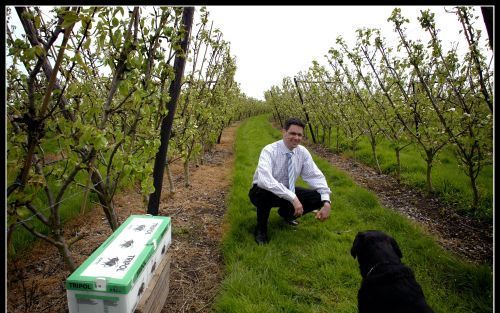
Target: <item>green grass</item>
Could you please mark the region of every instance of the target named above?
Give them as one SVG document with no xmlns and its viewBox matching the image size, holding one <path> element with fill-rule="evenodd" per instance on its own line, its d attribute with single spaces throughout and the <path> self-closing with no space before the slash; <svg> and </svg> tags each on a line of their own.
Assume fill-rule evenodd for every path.
<svg viewBox="0 0 500 313">
<path fill-rule="evenodd" d="M 436 155 L 431 174 L 431 180 L 435 193 L 446 202 L 453 205 L 459 211 L 492 223 L 493 219 L 493 165 L 486 165 L 482 170 L 478 178 L 478 185 L 480 196 L 479 210 L 473 212 L 470 208 L 472 203 L 473 195 L 468 176 L 459 168 L 457 159 L 451 146 L 447 146 Z M 417 144 L 412 144 L 401 151 L 401 178 L 404 183 L 423 189 L 426 187 L 426 163 L 422 155 L 422 149 Z M 391 143 L 382 137 L 377 145 L 377 155 L 382 172 L 396 175 L 396 155 Z M 376 169 L 370 144 L 367 137 L 362 137 L 354 154 L 357 160 Z M 336 130 L 332 129 L 330 149 L 336 152 Z M 353 157 L 354 153 L 349 150 L 342 151 L 346 156 Z"/>
<path fill-rule="evenodd" d="M 226 274 L 213 308 L 214 312 L 357 312 L 357 293 L 361 279 L 357 261 L 350 256 L 350 248 L 357 232 L 369 229 L 379 229 L 393 236 L 398 242 L 404 255 L 403 261 L 413 269 L 429 303 L 436 312 L 492 312 L 492 267 L 472 265 L 442 249 L 435 240 L 406 218 L 380 206 L 374 194 L 355 185 L 350 178 L 321 159 L 314 156 L 316 162 L 327 178 L 332 191 L 332 213 L 328 220 L 319 223 L 311 214 L 303 216 L 297 229 L 282 224 L 275 208 L 271 212 L 269 226 L 270 244 L 260 247 L 254 242 L 253 231 L 256 224 L 256 212 L 248 198 L 248 194 L 259 155 L 263 146 L 281 137 L 280 133 L 269 124 L 267 114 L 246 120 L 238 129 L 235 147 L 235 164 L 232 189 L 229 198 L 229 206 L 225 218 L 226 232 L 223 239 L 223 250 Z"/>
</svg>

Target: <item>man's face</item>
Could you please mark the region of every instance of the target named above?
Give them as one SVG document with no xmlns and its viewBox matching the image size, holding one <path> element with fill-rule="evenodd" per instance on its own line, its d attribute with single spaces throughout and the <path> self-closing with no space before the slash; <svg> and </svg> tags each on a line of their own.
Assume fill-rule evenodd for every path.
<svg viewBox="0 0 500 313">
<path fill-rule="evenodd" d="M 304 132 L 303 128 L 297 125 L 290 125 L 289 129 L 286 132 L 283 128 L 282 132 L 283 134 L 283 139 L 285 144 L 289 150 L 292 150 L 297 147 L 300 143 L 302 139 Z"/>
</svg>

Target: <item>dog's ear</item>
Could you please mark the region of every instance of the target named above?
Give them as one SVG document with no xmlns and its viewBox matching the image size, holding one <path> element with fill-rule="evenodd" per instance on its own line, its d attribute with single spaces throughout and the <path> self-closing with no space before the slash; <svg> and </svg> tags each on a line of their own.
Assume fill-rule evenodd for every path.
<svg viewBox="0 0 500 313">
<path fill-rule="evenodd" d="M 392 246 L 394 250 L 398 256 L 400 258 L 404 257 L 403 256 L 401 251 L 397 243 L 394 238 L 390 237 L 390 241 Z"/>
<path fill-rule="evenodd" d="M 362 235 L 361 231 L 360 233 L 359 231 L 355 238 L 351 249 L 351 254 L 353 258 L 356 258 L 358 250 L 358 247 L 360 242 L 360 238 Z"/>
</svg>

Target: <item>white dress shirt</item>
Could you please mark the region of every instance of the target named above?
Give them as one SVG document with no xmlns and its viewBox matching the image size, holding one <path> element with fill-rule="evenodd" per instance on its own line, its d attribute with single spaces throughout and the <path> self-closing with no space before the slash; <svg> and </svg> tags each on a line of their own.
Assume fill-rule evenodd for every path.
<svg viewBox="0 0 500 313">
<path fill-rule="evenodd" d="M 257 168 L 253 178 L 253 184 L 257 184 L 257 186 L 273 193 L 279 197 L 292 202 L 296 195 L 287 188 L 288 184 L 287 159 L 286 153 L 290 151 L 281 139 L 264 147 L 260 155 Z M 300 175 L 304 181 L 321 195 L 321 201 L 330 200 L 331 191 L 328 186 L 324 175 L 314 162 L 310 153 L 304 146 L 299 145 L 292 151 L 294 156 L 292 156 L 296 179 Z"/>
</svg>

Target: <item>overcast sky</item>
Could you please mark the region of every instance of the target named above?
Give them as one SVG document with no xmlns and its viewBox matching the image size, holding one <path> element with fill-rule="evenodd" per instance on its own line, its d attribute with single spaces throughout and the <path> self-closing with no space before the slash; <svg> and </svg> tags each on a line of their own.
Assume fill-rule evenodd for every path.
<svg viewBox="0 0 500 313">
<path fill-rule="evenodd" d="M 399 38 L 393 28 L 393 24 L 387 20 L 395 6 L 206 6 L 209 13 L 209 21 L 214 21 L 214 27 L 219 28 L 223 34 L 223 38 L 231 43 L 231 54 L 236 57 L 237 69 L 235 78 L 244 93 L 256 99 L 264 100 L 264 93 L 274 85 L 280 86 L 284 77 L 292 77 L 301 72 L 306 72 L 314 60 L 330 68 L 324 56 L 335 45 L 336 38 L 341 35 L 351 47 L 356 41 L 356 29 L 365 27 L 379 28 L 389 47 L 395 48 Z M 440 30 L 439 37 L 445 45 L 454 42 L 459 44 L 459 50 L 463 51 L 467 48 L 464 35 L 458 33 L 462 28 L 455 14 L 446 12 L 445 7 L 449 12 L 453 7 L 435 6 L 401 6 L 402 16 L 409 19 L 410 23 L 406 24 L 408 37 L 413 40 L 422 39 L 425 43 L 430 39 L 429 35 L 420 28 L 417 18 L 420 14 L 420 10 L 430 9 L 435 15 L 436 26 Z M 475 15 L 479 17 L 475 22 L 475 27 L 482 30 L 482 46 L 487 46 L 487 35 L 479 6 L 475 8 Z M 12 12 L 13 23 L 18 25 L 18 32 L 22 31 L 16 13 Z M 199 19 L 200 9 L 198 5 L 195 15 L 195 24 Z M 491 51 L 487 50 L 490 58 Z"/>
<path fill-rule="evenodd" d="M 393 24 L 387 20 L 395 6 L 206 6 L 210 13 L 209 20 L 214 20 L 214 26 L 222 31 L 224 39 L 231 42 L 231 54 L 237 58 L 237 67 L 236 78 L 243 92 L 252 97 L 263 100 L 263 93 L 274 85 L 280 85 L 285 76 L 293 77 L 301 71 L 306 72 L 315 59 L 321 64 L 328 65 L 325 56 L 331 47 L 335 46 L 335 40 L 340 34 L 351 46 L 355 41 L 356 35 L 355 30 L 364 27 L 379 28 L 391 47 L 396 47 L 397 35 L 393 29 Z M 436 27 L 441 30 L 439 35 L 443 42 L 459 42 L 460 47 L 466 48 L 463 34 L 458 34 L 461 27 L 455 14 L 445 12 L 445 6 L 401 6 L 402 16 L 410 20 L 407 34 L 409 38 L 415 40 L 421 37 L 426 43 L 429 39 L 428 34 L 420 28 L 417 18 L 420 14 L 420 10 L 429 9 L 435 13 Z M 479 17 L 475 25 L 483 30 L 483 41 L 488 39 L 479 7 L 476 7 L 476 13 Z"/>
</svg>

